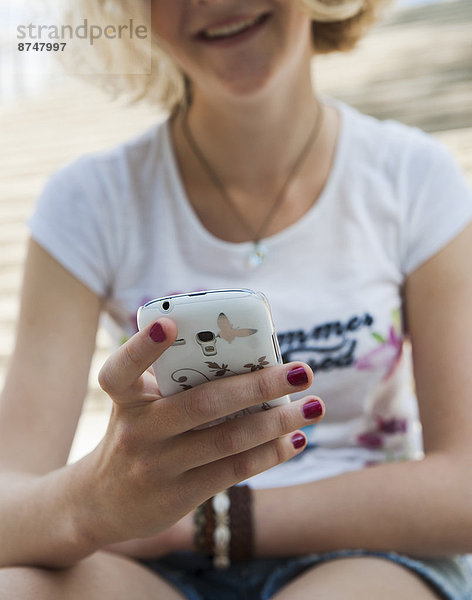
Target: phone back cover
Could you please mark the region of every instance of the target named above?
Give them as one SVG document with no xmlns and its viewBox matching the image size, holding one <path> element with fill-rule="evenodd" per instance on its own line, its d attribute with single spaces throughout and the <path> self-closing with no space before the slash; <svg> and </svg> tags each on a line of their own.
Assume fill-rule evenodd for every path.
<svg viewBox="0 0 472 600">
<path fill-rule="evenodd" d="M 165 396 L 190 389 L 202 383 L 224 377 L 259 370 L 279 363 L 278 347 L 268 306 L 262 295 L 249 292 L 245 294 L 236 293 L 234 298 L 208 294 L 203 296 L 190 297 L 186 303 L 174 303 L 172 309 L 164 314 L 176 322 L 178 329 L 177 341 L 152 365 L 161 393 Z M 140 330 L 163 315 L 158 302 L 144 307 L 139 314 L 138 323 Z M 287 402 L 286 397 L 255 407 L 244 412 L 251 412 Z M 204 342 L 201 338 L 209 340 Z"/>
</svg>

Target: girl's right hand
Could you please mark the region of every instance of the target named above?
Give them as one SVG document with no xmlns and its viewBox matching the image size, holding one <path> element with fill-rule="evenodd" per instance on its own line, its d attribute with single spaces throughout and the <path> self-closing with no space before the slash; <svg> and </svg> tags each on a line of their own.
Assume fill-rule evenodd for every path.
<svg viewBox="0 0 472 600">
<path fill-rule="evenodd" d="M 114 403 L 106 435 L 97 448 L 83 460 L 82 465 L 86 492 L 85 501 L 87 526 L 83 532 L 97 548 L 130 539 L 152 536 L 168 528 L 204 501 L 224 489 L 291 458 L 302 451 L 306 443 L 305 435 L 296 429 L 320 420 L 324 405 L 316 398 L 307 398 L 262 412 L 227 421 L 211 427 L 195 430 L 199 426 L 253 405 L 305 389 L 311 385 L 313 376 L 310 368 L 302 363 L 291 363 L 206 383 L 169 397 L 161 396 L 154 376 L 147 369 L 176 339 L 177 327 L 169 318 L 162 319 L 138 333 L 111 355 L 100 371 L 98 382 Z"/>
</svg>

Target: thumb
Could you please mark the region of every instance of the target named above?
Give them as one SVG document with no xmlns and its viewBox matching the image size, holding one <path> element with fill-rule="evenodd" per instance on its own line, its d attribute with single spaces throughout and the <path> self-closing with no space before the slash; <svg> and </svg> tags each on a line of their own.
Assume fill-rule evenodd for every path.
<svg viewBox="0 0 472 600">
<path fill-rule="evenodd" d="M 145 371 L 152 365 L 175 340 L 177 336 L 177 326 L 171 319 L 163 317 L 134 335 L 124 344 L 113 353 L 109 357 L 99 372 L 98 379 L 99 384 L 104 391 L 113 398 L 115 396 L 121 396 L 128 390 L 136 387 L 137 382 Z"/>
</svg>

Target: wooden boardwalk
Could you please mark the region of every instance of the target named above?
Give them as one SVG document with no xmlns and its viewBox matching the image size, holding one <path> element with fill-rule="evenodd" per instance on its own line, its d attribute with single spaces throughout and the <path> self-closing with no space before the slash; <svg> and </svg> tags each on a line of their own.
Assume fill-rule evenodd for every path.
<svg viewBox="0 0 472 600">
<path fill-rule="evenodd" d="M 391 12 L 384 23 L 376 27 L 350 55 L 336 55 L 319 58 L 314 68 L 316 86 L 324 93 L 338 97 L 368 113 L 381 118 L 394 118 L 430 131 L 445 142 L 472 179 L 472 1 L 457 0 L 428 7 Z M 0 384 L 1 387 L 9 355 L 12 349 L 27 231 L 25 223 L 33 207 L 35 199 L 51 172 L 82 154 L 112 146 L 150 126 L 158 116 L 152 109 L 143 107 L 126 108 L 110 101 L 101 93 L 83 83 L 68 80 L 38 97 L 24 100 L 14 106 L 0 106 Z M 90 379 L 90 390 L 74 456 L 79 455 L 93 445 L 103 429 L 103 407 L 108 405 L 96 384 L 96 374 L 106 355 L 107 339 L 100 331 Z"/>
</svg>

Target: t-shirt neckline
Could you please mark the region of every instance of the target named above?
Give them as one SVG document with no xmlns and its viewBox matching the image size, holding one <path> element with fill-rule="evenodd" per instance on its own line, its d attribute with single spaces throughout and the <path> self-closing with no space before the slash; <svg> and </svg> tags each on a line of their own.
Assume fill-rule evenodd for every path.
<svg viewBox="0 0 472 600">
<path fill-rule="evenodd" d="M 326 182 L 317 200 L 300 219 L 278 232 L 261 240 L 264 245 L 269 248 L 291 237 L 296 237 L 298 231 L 306 226 L 313 220 L 317 219 L 328 203 L 330 197 L 339 180 L 345 155 L 348 138 L 348 121 L 344 104 L 331 98 L 323 101 L 337 108 L 340 116 L 339 132 L 332 166 Z M 173 145 L 170 127 L 170 118 L 163 123 L 165 161 L 169 171 L 171 184 L 173 188 L 173 196 L 184 214 L 186 221 L 186 227 L 190 227 L 208 243 L 221 249 L 230 250 L 234 252 L 247 253 L 253 245 L 253 241 L 237 242 L 230 242 L 217 237 L 204 226 L 194 209 L 188 197 L 184 187 Z"/>
</svg>

